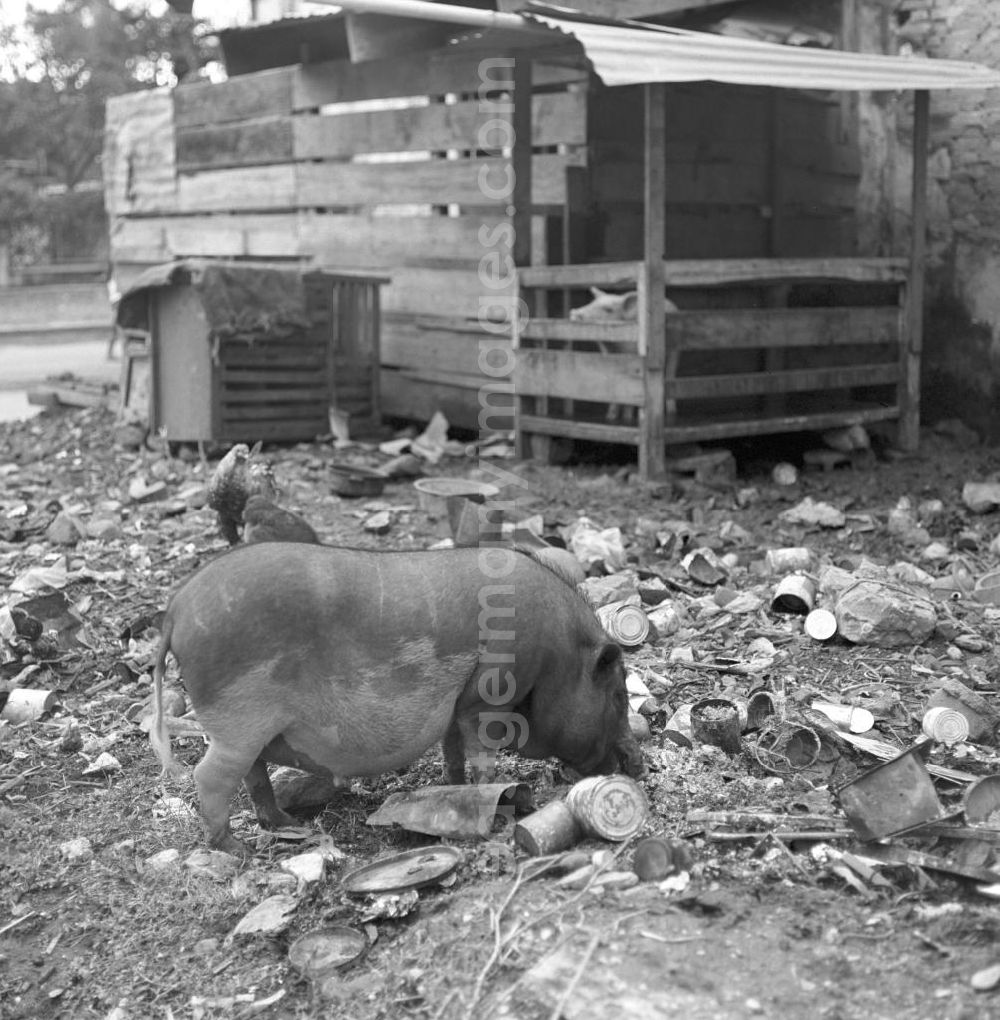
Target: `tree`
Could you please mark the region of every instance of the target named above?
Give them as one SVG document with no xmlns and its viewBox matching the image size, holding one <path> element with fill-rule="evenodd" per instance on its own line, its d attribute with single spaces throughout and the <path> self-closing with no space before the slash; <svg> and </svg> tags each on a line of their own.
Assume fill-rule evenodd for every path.
<svg viewBox="0 0 1000 1020">
<path fill-rule="evenodd" d="M 215 56 L 215 46 L 205 23 L 169 8 L 163 15 L 151 14 L 146 4 L 132 2 L 119 7 L 106 0 L 66 0 L 53 12 L 29 8 L 26 23 L 27 48 L 23 65 L 9 82 L 0 83 L 0 160 L 39 158 L 44 175 L 71 190 L 83 180 L 94 177 L 103 142 L 104 107 L 108 97 L 140 89 L 173 84 L 199 70 Z"/>
<path fill-rule="evenodd" d="M 175 83 L 196 73 L 216 55 L 216 45 L 207 24 L 169 6 L 163 14 L 151 14 L 148 4 L 128 0 L 116 4 L 108 0 L 66 0 L 52 12 L 29 8 L 22 37 L 11 28 L 0 32 L 0 54 L 18 53 L 18 59 L 5 61 L 5 80 L 0 80 L 0 244 L 9 244 L 14 262 L 30 262 L 59 255 L 56 235 L 78 234 L 100 220 L 100 194 L 90 191 L 72 199 L 81 182 L 98 180 L 106 99 L 127 92 Z M 41 200 L 42 185 L 57 184 L 67 194 Z"/>
</svg>

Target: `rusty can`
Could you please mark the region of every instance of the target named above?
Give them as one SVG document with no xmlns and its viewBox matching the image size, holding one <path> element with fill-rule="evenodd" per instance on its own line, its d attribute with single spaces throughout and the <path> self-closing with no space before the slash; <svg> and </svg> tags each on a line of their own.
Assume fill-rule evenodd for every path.
<svg viewBox="0 0 1000 1020">
<path fill-rule="evenodd" d="M 634 780 L 624 775 L 591 776 L 576 783 L 569 791 L 566 802 L 582 829 L 589 835 L 613 841 L 623 841 L 639 830 L 646 820 L 648 812 L 648 804 L 644 791 Z"/>
<path fill-rule="evenodd" d="M 646 639 L 649 633 L 649 620 L 641 606 L 625 602 L 616 602 L 600 607 L 596 612 L 605 631 L 612 640 L 625 647 L 635 647 L 641 645 Z"/>
</svg>

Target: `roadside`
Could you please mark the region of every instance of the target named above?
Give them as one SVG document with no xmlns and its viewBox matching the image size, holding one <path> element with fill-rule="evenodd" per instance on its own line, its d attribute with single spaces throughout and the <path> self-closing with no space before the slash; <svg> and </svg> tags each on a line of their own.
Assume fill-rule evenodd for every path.
<svg viewBox="0 0 1000 1020">
<path fill-rule="evenodd" d="M 40 409 L 28 402 L 27 393 L 30 388 L 43 382 L 50 376 L 68 373 L 98 382 L 118 381 L 120 361 L 107 358 L 107 341 L 86 341 L 63 343 L 0 344 L 0 421 L 13 421 L 33 416 Z"/>
</svg>

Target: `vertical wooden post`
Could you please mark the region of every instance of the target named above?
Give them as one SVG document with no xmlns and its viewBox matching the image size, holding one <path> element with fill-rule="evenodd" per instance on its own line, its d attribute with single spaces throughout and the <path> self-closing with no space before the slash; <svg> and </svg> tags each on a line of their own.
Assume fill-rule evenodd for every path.
<svg viewBox="0 0 1000 1020">
<path fill-rule="evenodd" d="M 532 215 L 532 63 L 529 56 L 513 53 L 513 110 L 512 121 L 514 144 L 511 156 L 511 167 L 514 175 L 513 190 L 508 211 L 514 232 L 512 255 L 515 267 L 530 265 L 532 245 L 531 219 Z M 517 457 L 522 458 L 532 455 L 532 437 L 524 434 L 519 426 L 523 409 L 523 399 L 515 393 L 515 444 Z M 545 398 L 536 398 L 542 402 L 541 409 L 537 403 L 527 410 L 542 413 Z M 512 326 L 511 344 L 517 347 L 516 322 Z M 520 297 L 519 285 L 515 285 L 515 300 Z M 548 450 L 540 450 L 544 456 Z M 548 442 L 548 436 L 542 442 Z"/>
<path fill-rule="evenodd" d="M 640 474 L 643 479 L 661 477 L 665 470 L 664 436 L 666 345 L 664 253 L 665 249 L 666 161 L 666 95 L 663 83 L 644 84 L 644 238 L 643 261 L 638 289 L 639 298 L 638 323 L 640 334 L 639 349 L 644 352 L 644 405 L 640 412 L 640 428 L 638 457 Z"/>
<path fill-rule="evenodd" d="M 903 333 L 900 344 L 900 366 L 898 442 L 902 450 L 915 451 L 919 443 L 920 405 L 920 375 L 923 333 L 924 298 L 925 294 L 924 267 L 926 254 L 927 198 L 927 158 L 929 119 L 929 91 L 919 90 L 914 95 L 913 155 L 911 207 L 911 236 L 908 279 L 903 312 Z"/>
</svg>

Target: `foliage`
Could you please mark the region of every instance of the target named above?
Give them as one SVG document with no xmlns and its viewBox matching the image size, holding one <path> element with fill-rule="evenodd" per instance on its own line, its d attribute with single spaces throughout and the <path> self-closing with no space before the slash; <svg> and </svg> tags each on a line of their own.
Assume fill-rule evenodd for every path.
<svg viewBox="0 0 1000 1020">
<path fill-rule="evenodd" d="M 84 179 L 95 177 L 103 142 L 104 108 L 108 97 L 140 89 L 172 84 L 196 72 L 215 56 L 214 44 L 204 23 L 168 8 L 164 14 L 152 14 L 146 3 L 131 2 L 117 7 L 108 0 L 67 0 L 50 12 L 29 7 L 25 26 L 27 45 L 17 68 L 10 72 L 11 80 L 0 83 L 0 160 L 32 160 L 43 179 L 57 182 L 71 190 Z M 0 40 L 9 46 L 13 39 Z"/>
</svg>

